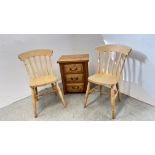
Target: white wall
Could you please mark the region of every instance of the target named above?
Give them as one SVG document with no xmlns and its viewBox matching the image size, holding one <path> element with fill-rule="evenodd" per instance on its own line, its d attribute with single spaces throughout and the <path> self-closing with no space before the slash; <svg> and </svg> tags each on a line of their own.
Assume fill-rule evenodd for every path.
<svg viewBox="0 0 155 155">
<path fill-rule="evenodd" d="M 54 50 L 54 53 L 52 58 L 53 64 L 53 69 L 59 80 L 61 80 L 59 68 L 59 65 L 56 63 L 58 58 L 63 54 L 87 53 L 89 53 L 91 58 L 92 58 L 91 53 L 94 48 L 99 40 L 97 35 L 65 35 L 67 34 L 61 35 L 32 35 L 7 35 L 3 34 L 5 35 L 0 35 L 0 107 L 1 107 L 5 106 L 25 97 L 29 96 L 31 92 L 28 86 L 28 78 L 24 67 L 22 63 L 18 59 L 18 54 L 19 54 L 25 51 L 33 49 L 46 48 L 50 48 Z"/>
<path fill-rule="evenodd" d="M 73 46 L 75 50 L 75 51 L 79 52 L 80 51 L 85 51 L 89 52 L 89 73 L 90 75 L 94 73 L 96 71 L 97 63 L 97 56 L 95 51 L 95 47 L 98 45 L 103 44 L 103 36 L 98 34 L 77 34 L 72 36 L 73 42 Z"/>
<path fill-rule="evenodd" d="M 56 62 L 59 57 L 64 54 L 89 53 L 90 58 L 89 65 L 89 73 L 90 75 L 94 73 L 96 69 L 97 60 L 97 56 L 95 51 L 95 47 L 106 42 L 110 43 L 125 44 L 133 48 L 133 51 L 129 58 L 126 62 L 125 69 L 121 85 L 121 91 L 131 96 L 150 104 L 155 105 L 155 94 L 154 96 L 155 88 L 155 60 L 154 62 L 155 54 L 154 50 L 155 48 L 155 35 L 101 35 L 97 34 L 91 35 L 92 34 L 84 35 L 65 35 L 67 34 L 61 35 L 26 35 L 0 35 L 0 107 L 5 106 L 25 97 L 29 96 L 31 92 L 28 86 L 28 78 L 23 64 L 19 61 L 17 57 L 19 53 L 29 50 L 33 49 L 44 48 L 50 48 L 54 50 L 54 54 L 52 59 L 53 63 L 53 69 L 59 80 L 61 80 L 59 66 Z"/>
<path fill-rule="evenodd" d="M 21 63 L 18 59 L 18 54 L 25 51 L 33 49 L 44 48 L 51 48 L 54 50 L 54 54 L 52 59 L 53 61 L 54 71 L 58 76 L 60 78 L 58 65 L 56 62 L 59 56 L 64 53 L 71 52 L 72 50 L 71 40 L 71 36 L 69 35 L 0 35 L 0 107 L 2 107 L 18 100 L 30 95 L 30 90 L 28 86 L 28 80 L 26 72 L 22 62 Z"/>
<path fill-rule="evenodd" d="M 124 75 L 122 79 L 121 91 L 133 97 L 150 104 L 155 105 L 155 35 L 122 35 L 115 35 L 109 34 L 107 35 L 103 35 L 103 38 L 107 43 L 122 44 L 130 46 L 133 50 L 126 62 Z"/>
</svg>

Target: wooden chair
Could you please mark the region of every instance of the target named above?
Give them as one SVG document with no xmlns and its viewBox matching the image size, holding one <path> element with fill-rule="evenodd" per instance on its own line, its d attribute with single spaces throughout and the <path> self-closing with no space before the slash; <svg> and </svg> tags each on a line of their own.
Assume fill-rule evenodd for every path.
<svg viewBox="0 0 155 155">
<path fill-rule="evenodd" d="M 111 88 L 111 94 L 110 92 L 111 97 L 112 115 L 112 119 L 116 118 L 115 117 L 115 98 L 118 96 L 120 102 L 120 96 L 119 83 L 121 75 L 125 61 L 126 58 L 131 51 L 131 48 L 127 47 L 128 46 L 114 45 L 103 45 L 101 46 L 96 47 L 96 50 L 98 54 L 98 61 L 97 70 L 96 74 L 93 75 L 88 78 L 88 83 L 85 98 L 84 108 L 86 108 L 87 104 L 88 95 L 93 92 L 100 92 L 100 94 L 102 93 L 107 94 L 106 92 L 102 91 L 102 86 L 106 86 Z M 99 85 L 99 91 L 96 87 L 92 89 L 90 89 L 90 83 L 93 83 Z M 116 86 L 116 90 L 115 88 Z"/>
<path fill-rule="evenodd" d="M 39 94 L 37 91 L 37 87 L 43 86 L 48 84 L 52 84 L 51 85 L 53 89 L 53 92 L 57 92 L 60 97 L 65 108 L 66 105 L 61 90 L 59 86 L 56 78 L 53 73 L 52 68 L 51 57 L 53 53 L 53 51 L 48 49 L 40 49 L 38 50 L 34 50 L 23 53 L 18 56 L 20 60 L 24 62 L 25 67 L 29 76 L 29 85 L 32 91 L 32 103 L 34 115 L 34 117 L 37 117 L 36 102 L 38 100 L 38 96 L 42 96 L 50 93 L 52 92 L 48 92 L 43 94 Z"/>
</svg>

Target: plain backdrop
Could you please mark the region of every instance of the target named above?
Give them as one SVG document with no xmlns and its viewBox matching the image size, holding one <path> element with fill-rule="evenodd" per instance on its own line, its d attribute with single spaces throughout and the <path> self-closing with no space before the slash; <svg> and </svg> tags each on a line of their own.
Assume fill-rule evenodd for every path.
<svg viewBox="0 0 155 155">
<path fill-rule="evenodd" d="M 28 96 L 31 95 L 31 92 L 28 85 L 28 77 L 23 63 L 18 60 L 18 55 L 23 52 L 34 49 L 42 49 L 46 48 L 53 49 L 52 64 L 54 73 L 58 79 L 61 84 L 61 78 L 60 73 L 59 66 L 57 62 L 58 58 L 62 55 L 74 54 L 78 54 L 89 53 L 89 75 L 94 74 L 97 67 L 97 54 L 95 51 L 95 47 L 102 44 L 121 44 L 126 45 L 132 48 L 132 51 L 126 61 L 121 81 L 121 92 L 152 105 L 155 105 L 155 98 L 154 94 L 155 90 L 155 85 L 153 82 L 155 78 L 155 64 L 154 59 L 155 55 L 154 51 L 155 47 L 155 35 L 147 34 L 0 34 L 0 74 L 1 72 L 0 81 L 0 92 L 1 96 L 0 101 L 0 107 L 3 107 Z"/>
<path fill-rule="evenodd" d="M 1 84 L 0 91 L 1 96 L 0 99 L 0 107 L 3 107 L 28 96 L 31 95 L 31 90 L 29 89 L 28 80 L 29 80 L 23 63 L 18 60 L 18 55 L 23 52 L 34 49 L 53 49 L 52 63 L 53 71 L 55 75 L 58 79 L 61 84 L 61 79 L 59 65 L 57 62 L 58 58 L 62 55 L 77 54 L 81 54 L 88 53 L 90 58 L 89 65 L 90 70 L 89 71 L 90 75 L 94 73 L 96 68 L 97 58 L 95 51 L 95 47 L 99 44 L 104 43 L 101 35 L 84 35 L 62 34 L 8 34 L 0 34 L 0 70 L 1 74 L 0 79 L 0 86 Z"/>
</svg>

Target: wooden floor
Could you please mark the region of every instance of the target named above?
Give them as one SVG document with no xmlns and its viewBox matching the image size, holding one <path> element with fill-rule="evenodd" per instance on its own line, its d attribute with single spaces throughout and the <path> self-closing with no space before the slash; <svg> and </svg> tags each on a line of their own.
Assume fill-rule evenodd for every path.
<svg viewBox="0 0 155 155">
<path fill-rule="evenodd" d="M 40 98 L 40 100 L 38 104 L 38 118 L 33 118 L 32 112 L 31 109 L 31 97 L 28 97 L 10 105 L 6 107 L 0 109 L 0 120 L 9 121 L 29 121 L 33 120 L 38 121 L 48 121 L 52 120 L 59 121 L 107 121 L 111 120 L 111 106 L 109 97 L 104 95 L 95 94 L 91 94 L 88 100 L 88 106 L 85 110 L 83 107 L 84 98 L 84 94 L 71 94 L 65 95 L 65 98 L 68 103 L 68 107 L 67 108 L 63 108 L 63 107 L 59 98 L 59 97 L 55 96 L 55 94 L 50 95 L 52 96 L 47 96 Z M 125 95 L 122 95 L 122 103 L 119 103 L 116 99 L 116 119 L 114 120 L 133 121 L 144 121 L 142 120 L 149 121 L 155 121 L 155 107 L 152 106 L 132 98 Z"/>
</svg>

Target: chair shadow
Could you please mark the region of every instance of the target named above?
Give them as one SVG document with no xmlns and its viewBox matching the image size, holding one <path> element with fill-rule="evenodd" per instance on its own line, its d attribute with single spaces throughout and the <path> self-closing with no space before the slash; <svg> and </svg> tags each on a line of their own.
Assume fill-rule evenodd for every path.
<svg viewBox="0 0 155 155">
<path fill-rule="evenodd" d="M 143 67 L 143 63 L 144 65 L 147 59 L 147 56 L 141 52 L 136 50 L 132 50 L 132 51 L 127 58 L 126 63 L 125 62 L 122 78 L 123 76 L 123 81 L 126 81 L 124 82 L 122 87 L 125 89 L 126 87 L 126 91 L 129 96 L 131 92 L 131 85 L 134 84 L 140 86 L 142 86 Z M 121 107 L 120 105 L 117 111 L 117 114 L 124 108 L 125 104 L 123 104 L 123 102 Z M 130 97 L 126 95 L 126 98 L 125 96 L 123 100 L 122 98 L 122 102 L 124 101 L 124 102 Z M 124 96 L 122 93 L 121 96 Z M 125 84 L 128 83 L 128 85 Z"/>
<path fill-rule="evenodd" d="M 121 103 L 118 99 L 117 97 L 115 102 L 117 105 L 117 110 L 115 110 L 115 112 L 116 118 L 124 108 L 124 107 L 127 105 L 123 103 L 127 103 L 125 101 L 129 98 L 131 98 L 129 96 L 122 94 L 121 95 Z"/>
<path fill-rule="evenodd" d="M 100 99 L 100 96 L 97 96 L 95 99 L 87 104 L 87 107 L 91 105 L 96 102 L 96 101 Z M 90 95 L 91 95 L 91 94 L 90 93 Z M 88 97 L 88 99 L 89 99 L 89 98 Z"/>
<path fill-rule="evenodd" d="M 52 93 L 47 96 L 43 96 L 39 97 L 39 100 L 37 102 L 38 106 L 37 111 L 38 109 L 38 114 L 42 113 L 42 111 L 52 105 L 53 106 L 55 106 L 57 103 L 58 101 L 59 103 L 58 95 L 56 95 L 53 93 Z M 49 87 L 50 88 L 46 88 L 40 91 L 39 92 L 39 93 L 43 93 L 48 92 L 52 89 Z M 57 102 L 54 101 L 55 99 Z"/>
<path fill-rule="evenodd" d="M 131 89 L 130 85 L 131 83 L 140 85 L 141 87 L 142 85 L 142 81 L 143 69 L 143 65 L 146 61 L 147 59 L 146 55 L 145 55 L 141 52 L 134 50 L 133 49 L 131 53 L 128 57 L 126 61 L 126 63 L 124 67 L 123 74 L 123 80 L 129 83 L 127 92 L 130 94 L 130 89 Z"/>
<path fill-rule="evenodd" d="M 90 105 L 101 99 L 102 96 L 105 96 L 104 100 L 102 100 L 104 104 L 107 100 L 108 102 L 108 95 L 102 94 L 100 96 L 100 92 L 96 93 L 96 94 L 98 94 L 96 98 L 87 104 L 88 107 Z M 109 88 L 104 87 L 104 91 L 109 92 Z M 95 91 L 94 93 L 93 91 L 90 95 L 91 95 L 95 94 Z M 110 99 L 109 97 L 109 101 L 110 103 Z M 89 99 L 90 96 L 87 98 Z M 95 86 L 95 85 L 94 84 L 94 86 Z M 101 101 L 100 100 L 100 102 L 101 102 Z"/>
</svg>

